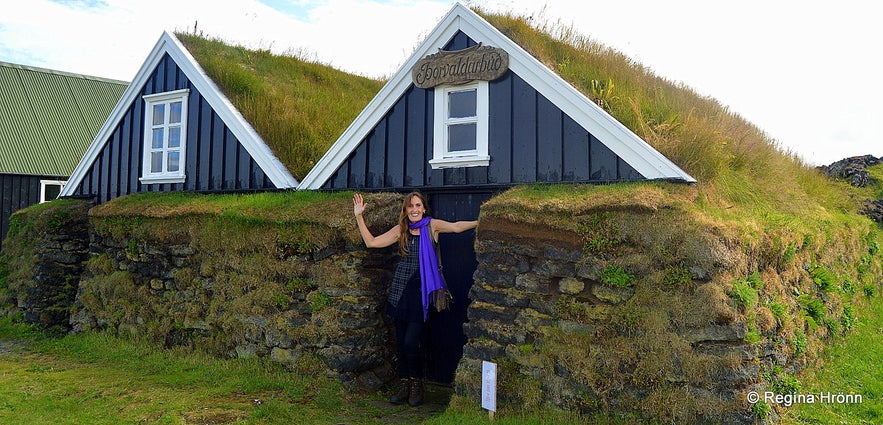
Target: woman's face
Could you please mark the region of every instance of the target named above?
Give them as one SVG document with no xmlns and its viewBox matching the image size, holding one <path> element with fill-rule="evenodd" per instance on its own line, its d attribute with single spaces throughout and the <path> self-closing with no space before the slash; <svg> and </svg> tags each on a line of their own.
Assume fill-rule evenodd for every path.
<svg viewBox="0 0 883 425">
<path fill-rule="evenodd" d="M 406 206 L 406 211 L 408 218 L 411 222 L 416 222 L 421 220 L 425 212 L 425 208 L 423 202 L 419 196 L 412 196 L 409 200 Z"/>
</svg>

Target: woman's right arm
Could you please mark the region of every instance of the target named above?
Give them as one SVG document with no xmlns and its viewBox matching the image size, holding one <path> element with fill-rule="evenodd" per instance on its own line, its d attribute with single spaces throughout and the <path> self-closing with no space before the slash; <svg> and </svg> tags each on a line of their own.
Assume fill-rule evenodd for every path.
<svg viewBox="0 0 883 425">
<path fill-rule="evenodd" d="M 399 237 L 398 233 L 399 231 L 398 226 L 395 226 L 386 232 L 376 237 L 371 233 L 366 224 L 362 215 L 365 209 L 366 205 L 362 196 L 358 193 L 353 195 L 354 213 L 359 230 L 363 240 L 368 248 L 382 248 L 390 246 L 397 242 Z"/>
</svg>

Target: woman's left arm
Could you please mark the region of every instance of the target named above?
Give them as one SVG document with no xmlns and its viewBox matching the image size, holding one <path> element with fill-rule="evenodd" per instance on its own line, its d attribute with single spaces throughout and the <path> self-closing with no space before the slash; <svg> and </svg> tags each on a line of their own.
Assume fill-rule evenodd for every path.
<svg viewBox="0 0 883 425">
<path fill-rule="evenodd" d="M 459 233 L 476 228 L 478 224 L 478 221 L 464 221 L 450 222 L 439 219 L 432 219 L 431 224 L 433 231 L 436 235 L 442 233 Z"/>
</svg>

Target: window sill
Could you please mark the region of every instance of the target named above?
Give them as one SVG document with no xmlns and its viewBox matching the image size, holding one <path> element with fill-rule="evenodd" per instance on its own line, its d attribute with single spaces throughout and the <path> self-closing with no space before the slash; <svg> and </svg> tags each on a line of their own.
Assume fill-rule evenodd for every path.
<svg viewBox="0 0 883 425">
<path fill-rule="evenodd" d="M 457 157 L 437 159 L 430 160 L 429 163 L 432 169 L 457 168 L 488 166 L 490 161 L 490 156 L 466 156 L 464 157 Z"/>
<path fill-rule="evenodd" d="M 180 183 L 185 183 L 185 176 L 158 176 L 156 177 L 142 177 L 138 180 L 143 184 L 157 184 Z"/>
</svg>

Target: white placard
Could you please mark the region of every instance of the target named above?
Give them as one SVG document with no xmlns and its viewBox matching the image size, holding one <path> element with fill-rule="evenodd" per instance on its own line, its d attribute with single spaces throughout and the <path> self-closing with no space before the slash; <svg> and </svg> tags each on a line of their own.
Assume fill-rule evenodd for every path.
<svg viewBox="0 0 883 425">
<path fill-rule="evenodd" d="M 495 413 L 496 407 L 496 388 L 497 384 L 496 380 L 497 370 L 497 364 L 486 361 L 482 361 L 482 408 L 483 408 Z"/>
</svg>

